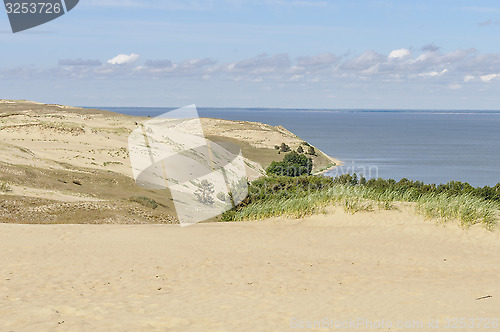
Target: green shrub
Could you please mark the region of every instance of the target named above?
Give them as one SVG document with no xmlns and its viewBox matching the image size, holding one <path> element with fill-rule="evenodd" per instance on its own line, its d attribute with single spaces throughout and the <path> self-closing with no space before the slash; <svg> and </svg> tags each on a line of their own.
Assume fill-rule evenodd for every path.
<svg viewBox="0 0 500 332">
<path fill-rule="evenodd" d="M 130 201 L 138 203 L 144 206 L 152 209 L 156 209 L 160 204 L 158 203 L 154 200 L 147 197 L 142 196 L 138 196 L 136 197 L 132 197 L 130 200 Z"/>
</svg>

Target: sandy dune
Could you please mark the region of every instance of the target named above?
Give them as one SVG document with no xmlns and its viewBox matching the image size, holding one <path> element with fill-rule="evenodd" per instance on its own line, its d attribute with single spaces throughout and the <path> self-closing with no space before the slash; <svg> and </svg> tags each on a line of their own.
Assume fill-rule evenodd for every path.
<svg viewBox="0 0 500 332">
<path fill-rule="evenodd" d="M 0 275 L 0 331 L 88 331 L 105 330 L 128 331 L 286 331 L 310 321 L 328 318 L 331 322 L 366 319 L 374 324 L 402 321 L 412 325 L 422 321 L 422 328 L 409 329 L 392 327 L 390 331 L 445 330 L 444 325 L 449 318 L 500 318 L 500 236 L 479 227 L 465 230 L 451 224 L 445 227 L 406 212 L 384 211 L 346 215 L 338 208 L 335 213 L 298 220 L 271 220 L 256 222 L 203 224 L 182 228 L 177 225 L 26 225 L 0 224 L 0 249 L 2 253 Z M 439 329 L 428 328 L 429 319 L 439 320 Z M 357 331 L 374 330 L 359 324 Z"/>
<path fill-rule="evenodd" d="M 149 118 L 128 116 L 106 111 L 83 109 L 60 105 L 46 105 L 32 102 L 4 100 L 0 99 L 0 151 L 4 156 L 2 163 L 33 166 L 38 168 L 57 169 L 65 169 L 62 163 L 78 167 L 111 171 L 131 177 L 132 173 L 128 151 L 128 135 Z M 236 143 L 241 149 L 249 167 L 248 171 L 251 178 L 261 177 L 264 168 L 273 161 L 282 159 L 284 155 L 279 155 L 273 146 L 285 143 L 295 150 L 306 142 L 281 126 L 273 126 L 255 122 L 221 120 L 223 119 L 201 118 L 205 137 L 219 141 Z M 311 156 L 314 160 L 314 171 L 317 172 L 340 162 L 316 148 L 317 156 Z"/>
<path fill-rule="evenodd" d="M 128 143 L 129 134 L 149 118 L 128 116 L 105 111 L 76 108 L 58 105 L 48 105 L 25 101 L 0 100 L 0 188 L 0 222 L 11 223 L 165 223 L 178 222 L 171 193 L 164 190 L 152 190 L 138 186 L 133 178 Z M 237 146 L 242 152 L 247 177 L 252 180 L 262 176 L 266 167 L 273 161 L 283 159 L 285 153 L 281 153 L 274 147 L 284 143 L 294 150 L 300 146 L 307 148 L 307 143 L 281 126 L 272 126 L 261 123 L 202 118 L 203 134 L 210 141 L 219 143 L 227 148 Z M 313 172 L 320 172 L 340 162 L 315 149 Z M 195 184 L 188 182 L 184 184 L 190 191 Z M 184 125 L 189 126 L 192 121 L 187 121 Z"/>
</svg>

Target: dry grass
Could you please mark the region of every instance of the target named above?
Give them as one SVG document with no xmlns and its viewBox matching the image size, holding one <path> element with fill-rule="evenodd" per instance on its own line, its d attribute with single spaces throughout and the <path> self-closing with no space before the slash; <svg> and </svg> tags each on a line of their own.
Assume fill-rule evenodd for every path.
<svg viewBox="0 0 500 332">
<path fill-rule="evenodd" d="M 47 190 L 104 200 L 100 202 L 63 202 L 50 199 L 33 198 L 13 195 L 3 195 L 0 207 L 0 222 L 29 223 L 97 223 L 109 222 L 130 223 L 153 223 L 172 222 L 175 218 L 175 211 L 169 190 L 152 190 L 138 187 L 133 179 L 118 173 L 109 171 L 80 168 L 65 164 L 65 170 L 50 170 L 21 165 L 8 165 L 0 162 L 0 178 L 4 179 L 2 183 L 13 185 Z M 130 197 L 146 197 L 150 200 L 158 203 L 156 208 L 135 203 L 130 201 Z"/>
</svg>

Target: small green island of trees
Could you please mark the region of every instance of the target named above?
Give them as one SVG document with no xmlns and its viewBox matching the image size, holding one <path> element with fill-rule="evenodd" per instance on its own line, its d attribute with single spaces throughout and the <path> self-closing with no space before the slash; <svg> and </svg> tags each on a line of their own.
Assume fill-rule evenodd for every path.
<svg viewBox="0 0 500 332">
<path fill-rule="evenodd" d="M 313 166 L 313 162 L 311 158 L 309 158 L 302 154 L 293 151 L 284 156 L 283 161 L 273 161 L 270 166 L 266 170 L 266 174 L 268 175 L 285 176 L 294 177 L 306 175 L 311 175 Z"/>
</svg>

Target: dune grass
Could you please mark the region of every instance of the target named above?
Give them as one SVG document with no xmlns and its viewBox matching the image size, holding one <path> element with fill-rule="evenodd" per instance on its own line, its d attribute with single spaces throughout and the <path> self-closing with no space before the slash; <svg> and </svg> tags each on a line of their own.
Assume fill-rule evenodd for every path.
<svg viewBox="0 0 500 332">
<path fill-rule="evenodd" d="M 362 211 L 371 211 L 373 208 L 373 203 L 367 197 L 367 189 L 360 187 L 336 186 L 335 187 L 308 192 L 302 192 L 294 193 L 285 197 L 279 195 L 256 201 L 237 210 L 233 215 L 233 220 L 237 221 L 255 219 L 261 219 L 278 216 L 283 216 L 295 218 L 299 218 L 320 213 L 325 213 L 327 207 L 333 204 L 342 205 L 345 211 L 352 214 Z"/>
<path fill-rule="evenodd" d="M 282 216 L 293 218 L 301 218 L 309 215 L 325 213 L 328 206 L 334 205 L 343 207 L 344 211 L 352 214 L 363 211 L 371 211 L 376 208 L 387 210 L 393 209 L 396 202 L 403 202 L 414 203 L 416 212 L 428 218 L 445 222 L 454 220 L 458 220 L 464 228 L 477 224 L 481 224 L 486 228 L 492 230 L 496 227 L 499 208 L 499 203 L 469 194 L 451 195 L 446 193 L 434 194 L 436 193 L 420 194 L 413 190 L 401 191 L 393 191 L 389 190 L 381 192 L 372 188 L 360 186 L 341 185 L 337 184 L 328 188 L 324 188 L 314 191 L 293 193 L 288 195 L 270 195 L 266 198 L 257 200 L 230 213 L 230 219 L 236 221 L 262 219 L 273 217 Z"/>
<path fill-rule="evenodd" d="M 7 182 L 3 181 L 0 181 L 0 192 L 10 192 L 12 190 L 10 186 Z"/>
<path fill-rule="evenodd" d="M 164 206 L 153 199 L 143 196 L 137 196 L 130 198 L 131 203 L 132 202 L 138 203 L 144 206 L 152 209 L 156 209 L 159 205 Z"/>
<path fill-rule="evenodd" d="M 421 196 L 417 201 L 417 211 L 428 218 L 446 221 L 453 220 L 459 220 L 462 226 L 466 228 L 476 224 L 481 224 L 486 228 L 492 230 L 496 227 L 499 207 L 497 203 L 470 195 L 464 195 L 431 194 Z"/>
</svg>

